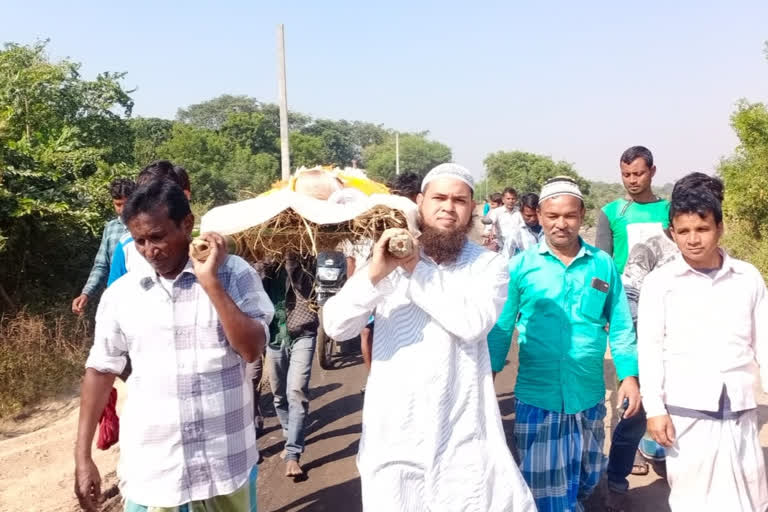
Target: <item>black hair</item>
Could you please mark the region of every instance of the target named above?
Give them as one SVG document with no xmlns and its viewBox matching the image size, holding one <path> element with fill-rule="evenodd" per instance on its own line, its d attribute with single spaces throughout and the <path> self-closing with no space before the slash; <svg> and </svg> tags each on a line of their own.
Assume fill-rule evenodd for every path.
<svg viewBox="0 0 768 512">
<path fill-rule="evenodd" d="M 148 213 L 162 207 L 166 207 L 169 216 L 178 226 L 191 212 L 188 200 L 182 189 L 174 182 L 164 179 L 151 181 L 138 187 L 128 199 L 122 211 L 122 222 L 127 225 L 131 220 L 141 213 Z"/>
<path fill-rule="evenodd" d="M 136 183 L 132 180 L 125 178 L 116 178 L 110 183 L 109 187 L 110 195 L 113 200 L 126 199 L 133 193 L 136 188 Z"/>
<path fill-rule="evenodd" d="M 680 179 L 675 183 L 672 194 L 674 195 L 675 191 L 690 190 L 700 188 L 708 189 L 721 203 L 724 199 L 724 184 L 720 179 L 701 172 L 693 172 Z"/>
<path fill-rule="evenodd" d="M 650 169 L 653 165 L 653 156 L 650 150 L 643 146 L 633 146 L 624 151 L 620 158 L 620 162 L 629 165 L 637 159 L 642 158 Z"/>
<path fill-rule="evenodd" d="M 389 188 L 393 194 L 414 199 L 421 191 L 422 177 L 415 173 L 411 172 L 405 172 L 405 173 L 397 175 L 389 182 Z"/>
<path fill-rule="evenodd" d="M 492 193 L 489 197 L 490 201 L 493 202 L 501 203 L 503 199 L 503 197 L 501 193 L 495 192 L 496 193 Z"/>
<path fill-rule="evenodd" d="M 692 173 L 679 180 L 674 187 L 670 202 L 669 219 L 671 225 L 676 215 L 695 213 L 703 218 L 711 213 L 717 225 L 721 224 L 723 219 L 722 204 L 724 189 L 722 181 L 702 173 Z"/>
<path fill-rule="evenodd" d="M 502 195 L 511 194 L 517 197 L 517 191 L 512 187 L 507 187 L 503 190 Z"/>
<path fill-rule="evenodd" d="M 538 208 L 539 196 L 534 193 L 525 193 L 520 199 L 520 203 L 521 207 L 527 207 L 535 210 Z"/>
<path fill-rule="evenodd" d="M 183 190 L 190 191 L 190 183 L 187 171 L 184 167 L 175 165 L 171 162 L 167 160 L 158 160 L 151 163 L 142 169 L 139 174 L 136 181 L 139 186 L 143 185 L 153 180 L 162 179 L 170 180 L 175 183 Z"/>
</svg>

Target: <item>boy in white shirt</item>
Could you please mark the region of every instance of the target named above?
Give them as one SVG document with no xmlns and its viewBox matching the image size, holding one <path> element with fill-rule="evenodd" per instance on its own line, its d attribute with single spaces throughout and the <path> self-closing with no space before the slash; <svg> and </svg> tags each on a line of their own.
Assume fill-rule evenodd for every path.
<svg viewBox="0 0 768 512">
<path fill-rule="evenodd" d="M 762 450 L 759 442 L 754 380 L 759 364 L 763 388 L 768 390 L 768 300 L 764 281 L 758 270 L 748 263 L 729 257 L 718 245 L 723 232 L 721 203 L 715 194 L 705 188 L 690 186 L 684 178 L 674 189 L 670 209 L 670 231 L 681 253 L 675 260 L 647 275 L 642 287 L 638 313 L 638 352 L 644 406 L 647 412 L 649 431 L 655 440 L 667 448 L 667 474 L 671 489 L 669 501 L 672 511 L 763 511 L 768 509 L 768 487 Z"/>
</svg>

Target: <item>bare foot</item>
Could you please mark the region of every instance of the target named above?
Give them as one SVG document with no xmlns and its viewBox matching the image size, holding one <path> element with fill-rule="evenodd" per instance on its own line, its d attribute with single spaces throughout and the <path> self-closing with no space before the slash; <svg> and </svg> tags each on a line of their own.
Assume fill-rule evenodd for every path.
<svg viewBox="0 0 768 512">
<path fill-rule="evenodd" d="M 304 472 L 301 467 L 296 460 L 287 460 L 286 463 L 286 476 L 296 478 L 304 476 Z"/>
</svg>

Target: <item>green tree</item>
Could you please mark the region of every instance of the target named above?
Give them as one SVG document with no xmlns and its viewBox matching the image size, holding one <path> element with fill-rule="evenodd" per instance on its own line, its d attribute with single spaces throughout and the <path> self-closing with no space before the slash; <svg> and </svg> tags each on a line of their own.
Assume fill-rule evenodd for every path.
<svg viewBox="0 0 768 512">
<path fill-rule="evenodd" d="M 422 176 L 437 165 L 451 161 L 452 155 L 450 148 L 442 143 L 427 139 L 428 132 L 414 134 L 403 134 L 399 135 L 400 149 L 400 166 L 401 172 L 413 172 Z M 380 143 L 371 145 L 365 148 L 363 152 L 363 163 L 370 176 L 387 182 L 395 175 L 396 167 L 395 159 L 396 155 L 394 135 Z"/>
<path fill-rule="evenodd" d="M 508 186 L 512 186 L 521 194 L 531 192 L 538 193 L 544 183 L 550 178 L 557 176 L 570 176 L 577 181 L 584 195 L 589 195 L 591 185 L 574 170 L 572 164 L 562 161 L 555 162 L 551 157 L 542 155 L 518 151 L 507 152 L 499 151 L 488 156 L 484 161 L 487 172 L 489 191 L 499 191 Z"/>
<path fill-rule="evenodd" d="M 243 95 L 233 95 L 225 94 L 209 100 L 196 104 L 191 105 L 186 108 L 178 108 L 176 119 L 182 122 L 211 130 L 217 130 L 222 127 L 231 113 L 250 113 L 259 111 L 260 107 L 260 103 L 254 98 Z"/>
<path fill-rule="evenodd" d="M 325 165 L 331 163 L 331 158 L 322 138 L 320 137 L 299 132 L 292 132 L 289 137 L 290 144 L 291 166 L 297 168 L 302 166 L 311 167 L 317 165 Z"/>
<path fill-rule="evenodd" d="M 383 125 L 357 121 L 351 122 L 351 132 L 353 141 L 358 149 L 358 153 L 362 154 L 365 147 L 376 144 L 381 144 L 393 136 L 393 131 L 384 128 Z"/>
<path fill-rule="evenodd" d="M 229 165 L 237 147 L 233 142 L 212 130 L 193 125 L 182 123 L 174 123 L 170 138 L 158 148 L 158 155 L 175 163 L 184 166 L 189 173 L 192 191 L 192 200 L 200 203 L 217 205 L 232 200 L 237 194 L 226 180 L 224 170 Z"/>
<path fill-rule="evenodd" d="M 280 165 L 278 160 L 275 156 L 265 153 L 252 154 L 246 148 L 238 148 L 233 155 L 231 161 L 222 171 L 222 178 L 229 186 L 231 199 L 238 200 L 253 197 L 269 189 L 271 185 L 279 179 L 280 172 Z"/>
<path fill-rule="evenodd" d="M 55 301 L 63 288 L 71 287 L 87 271 L 95 249 L 93 245 L 109 212 L 109 198 L 105 187 L 113 177 L 131 172 L 124 163 L 131 162 L 133 150 L 132 131 L 126 119 L 130 115 L 133 104 L 128 91 L 123 90 L 119 82 L 124 75 L 119 73 L 102 73 L 93 80 L 83 80 L 79 73 L 79 64 L 66 60 L 51 62 L 45 53 L 46 41 L 29 45 L 6 44 L 0 54 L 0 235 L 2 239 L 0 257 L 0 293 L 8 306 L 14 296 L 23 299 L 23 293 L 35 293 Z"/>
<path fill-rule="evenodd" d="M 326 151 L 326 164 L 332 164 L 341 167 L 350 166 L 353 160 L 360 160 L 360 148 L 355 142 L 355 138 L 353 133 L 352 124 L 345 120 L 335 121 L 322 119 L 315 121 L 301 130 L 301 133 L 319 138 L 324 146 Z"/>
<path fill-rule="evenodd" d="M 768 222 L 768 149 L 768 109 L 763 103 L 751 103 L 741 101 L 731 119 L 733 127 L 740 141 L 734 155 L 722 162 L 720 172 L 726 185 L 727 194 L 725 204 L 726 211 L 734 218 L 747 221 L 756 233 Z"/>
<path fill-rule="evenodd" d="M 722 161 L 719 170 L 725 185 L 725 196 L 724 209 L 727 223 L 726 236 L 724 242 L 734 256 L 748 260 L 759 268 L 768 279 L 768 107 L 761 103 L 749 103 L 742 100 L 732 118 L 732 125 L 740 141 L 734 155 Z"/>
<path fill-rule="evenodd" d="M 249 149 L 253 154 L 260 153 L 268 153 L 276 156 L 280 156 L 279 125 L 262 112 L 236 112 L 229 115 L 220 130 L 220 134 L 241 146 Z"/>
<path fill-rule="evenodd" d="M 139 168 L 151 162 L 160 158 L 158 148 L 163 144 L 170 139 L 174 122 L 169 120 L 156 118 L 134 118 L 129 121 L 133 134 L 134 139 L 133 160 Z"/>
</svg>

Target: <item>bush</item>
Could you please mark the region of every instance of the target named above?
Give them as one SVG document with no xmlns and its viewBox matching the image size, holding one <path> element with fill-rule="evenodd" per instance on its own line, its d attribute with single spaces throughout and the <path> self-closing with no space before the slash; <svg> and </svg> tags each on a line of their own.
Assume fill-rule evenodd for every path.
<svg viewBox="0 0 768 512">
<path fill-rule="evenodd" d="M 24 407 L 71 389 L 83 373 L 83 367 L 87 354 L 91 333 L 90 322 L 63 311 L 46 315 L 34 314 L 22 310 L 16 314 L 0 316 L 0 418 L 17 413 Z"/>
<path fill-rule="evenodd" d="M 723 246 L 727 249 L 729 254 L 737 258 L 745 260 L 756 266 L 765 278 L 768 279 L 768 226 L 762 226 L 757 232 L 753 227 L 751 221 L 738 220 L 733 218 L 727 218 L 725 222 L 725 234 L 723 240 Z"/>
</svg>

